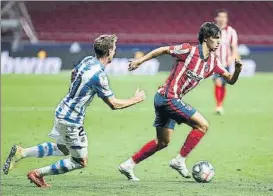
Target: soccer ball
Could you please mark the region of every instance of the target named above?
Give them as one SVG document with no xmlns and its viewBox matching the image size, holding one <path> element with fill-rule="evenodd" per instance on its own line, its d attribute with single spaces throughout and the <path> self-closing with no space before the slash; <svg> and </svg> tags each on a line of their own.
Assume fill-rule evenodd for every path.
<svg viewBox="0 0 273 196">
<path fill-rule="evenodd" d="M 195 180 L 200 183 L 206 183 L 210 182 L 213 178 L 215 173 L 212 164 L 207 161 L 198 161 L 193 167 L 192 171 L 192 175 Z"/>
</svg>

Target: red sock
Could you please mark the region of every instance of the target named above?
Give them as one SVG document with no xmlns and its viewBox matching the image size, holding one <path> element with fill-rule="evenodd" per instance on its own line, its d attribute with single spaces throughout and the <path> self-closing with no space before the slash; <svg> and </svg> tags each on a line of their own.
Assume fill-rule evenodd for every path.
<svg viewBox="0 0 273 196">
<path fill-rule="evenodd" d="M 155 153 L 156 152 L 162 149 L 163 148 L 160 148 L 157 144 L 156 140 L 153 140 L 149 142 L 144 145 L 141 149 L 142 150 L 140 150 L 133 155 L 132 158 L 135 163 L 138 163 L 149 157 Z"/>
<path fill-rule="evenodd" d="M 215 85 L 215 90 L 214 94 L 215 92 L 216 105 L 217 107 L 221 106 L 221 98 L 222 92 L 221 88 L 223 88 Z"/>
<path fill-rule="evenodd" d="M 220 103 L 222 105 L 223 104 L 223 100 L 224 100 L 226 94 L 226 90 L 225 86 L 222 86 L 221 89 Z"/>
<path fill-rule="evenodd" d="M 187 156 L 195 147 L 199 142 L 204 135 L 205 133 L 197 129 L 193 129 L 189 134 L 187 137 L 185 142 L 180 151 L 180 155 L 183 157 L 187 157 Z"/>
</svg>

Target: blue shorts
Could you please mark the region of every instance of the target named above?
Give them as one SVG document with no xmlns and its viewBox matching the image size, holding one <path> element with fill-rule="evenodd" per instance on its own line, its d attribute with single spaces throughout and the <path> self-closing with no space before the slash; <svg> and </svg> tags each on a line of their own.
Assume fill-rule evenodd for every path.
<svg viewBox="0 0 273 196">
<path fill-rule="evenodd" d="M 222 84 L 225 85 L 227 83 L 225 79 L 218 74 L 214 74 L 213 77 L 214 82 L 216 80 L 214 79 L 220 78 L 222 80 Z M 229 67 L 228 65 L 227 67 L 225 67 L 226 70 L 230 72 Z"/>
<path fill-rule="evenodd" d="M 181 124 L 182 123 L 188 122 L 191 117 L 195 114 L 197 110 L 193 108 L 189 105 L 185 103 L 181 100 L 176 98 L 170 99 L 165 97 L 159 93 L 156 93 L 156 94 L 154 98 L 154 105 L 156 117 L 154 122 L 154 126 L 157 127 L 162 127 L 172 129 L 174 129 L 175 125 L 175 123 Z"/>
</svg>

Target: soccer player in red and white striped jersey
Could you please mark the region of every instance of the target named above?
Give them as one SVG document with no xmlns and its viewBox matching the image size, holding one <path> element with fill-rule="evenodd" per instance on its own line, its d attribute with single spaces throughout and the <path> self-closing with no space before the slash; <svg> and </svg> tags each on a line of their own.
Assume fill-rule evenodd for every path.
<svg viewBox="0 0 273 196">
<path fill-rule="evenodd" d="M 228 71 L 230 66 L 234 63 L 235 59 L 237 56 L 238 38 L 237 33 L 235 29 L 228 25 L 228 14 L 227 10 L 221 9 L 222 10 L 217 10 L 215 16 L 215 20 L 218 26 L 220 27 L 221 31 L 221 40 L 219 48 L 216 50 L 216 54 L 220 57 L 220 60 L 224 68 L 225 67 Z M 223 113 L 223 103 L 226 93 L 225 80 L 217 74 L 215 74 L 214 77 L 214 84 L 215 82 L 214 92 L 216 103 L 216 111 L 219 115 Z"/>
<path fill-rule="evenodd" d="M 199 142 L 208 130 L 208 121 L 195 109 L 183 101 L 183 96 L 198 85 L 201 81 L 215 73 L 219 74 L 230 84 L 234 84 L 237 80 L 242 67 L 241 61 L 236 61 L 235 68 L 235 72 L 231 74 L 221 65 L 221 61 L 215 53 L 220 43 L 221 31 L 219 27 L 214 23 L 207 22 L 202 25 L 199 32 L 199 45 L 192 45 L 185 43 L 180 45 L 161 47 L 152 51 L 141 58 L 135 60 L 129 64 L 129 70 L 133 70 L 137 68 L 144 62 L 155 57 L 165 54 L 169 54 L 176 58 L 176 62 L 172 69 L 171 73 L 167 79 L 164 85 L 159 88 L 154 100 L 155 113 L 156 115 L 154 125 L 156 128 L 156 138 L 147 143 L 137 152 L 130 158 L 119 166 L 119 171 L 129 179 L 135 181 L 140 180 L 134 174 L 133 170 L 136 165 L 156 152 L 168 146 L 172 132 L 174 131 L 175 123 L 179 124 L 184 123 L 188 125 L 192 128 L 185 142 L 176 158 L 172 159 L 170 163 L 170 167 L 178 171 L 180 175 L 186 178 L 191 177 L 185 163 L 186 158 Z"/>
</svg>

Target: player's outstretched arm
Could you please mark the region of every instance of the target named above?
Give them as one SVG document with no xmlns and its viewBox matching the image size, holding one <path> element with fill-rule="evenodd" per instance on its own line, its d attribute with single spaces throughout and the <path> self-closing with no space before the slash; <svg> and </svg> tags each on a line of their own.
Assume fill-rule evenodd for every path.
<svg viewBox="0 0 273 196">
<path fill-rule="evenodd" d="M 150 60 L 151 59 L 164 54 L 168 54 L 170 53 L 170 49 L 169 46 L 164 46 L 166 47 L 161 47 L 154 50 L 153 50 L 147 54 L 140 58 L 132 61 L 132 62 L 129 63 L 129 67 L 128 70 L 131 71 L 137 69 L 140 65 L 146 61 Z"/>
<path fill-rule="evenodd" d="M 104 102 L 113 110 L 122 109 L 126 108 L 141 102 L 145 100 L 146 98 L 145 92 L 141 90 L 137 89 L 134 96 L 132 98 L 126 99 L 118 99 L 113 96 L 111 97 L 103 98 Z"/>
<path fill-rule="evenodd" d="M 240 60 L 236 59 L 235 62 L 235 70 L 233 74 L 232 74 L 228 72 L 224 72 L 222 75 L 222 76 L 227 82 L 227 83 L 232 85 L 235 84 L 239 77 L 240 73 L 242 69 L 242 64 Z"/>
</svg>

